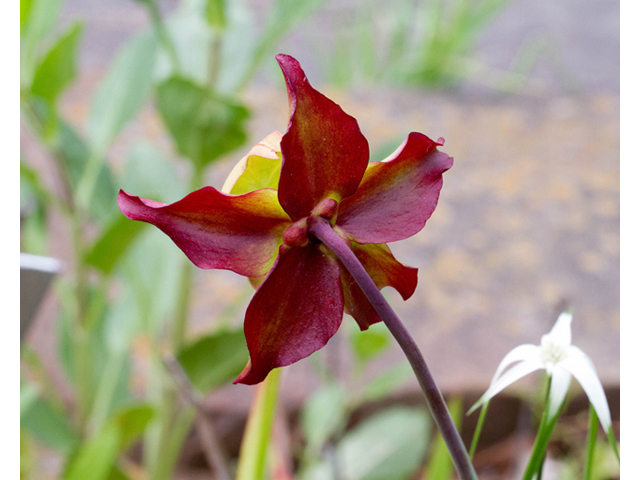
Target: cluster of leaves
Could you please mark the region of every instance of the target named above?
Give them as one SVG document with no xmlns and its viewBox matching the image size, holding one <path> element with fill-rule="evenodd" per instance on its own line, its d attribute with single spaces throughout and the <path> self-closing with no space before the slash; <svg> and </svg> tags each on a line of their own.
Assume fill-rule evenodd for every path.
<svg viewBox="0 0 640 480">
<path fill-rule="evenodd" d="M 254 13 L 242 2 L 215 0 L 185 2 L 164 22 L 155 0 L 143 0 L 138 7 L 147 9 L 154 28 L 137 34 L 121 48 L 95 92 L 85 124 L 80 128 L 65 118 L 60 106 L 61 98 L 77 77 L 83 25 L 76 21 L 59 32 L 57 25 L 62 0 L 28 0 L 21 3 L 21 113 L 24 129 L 45 148 L 63 188 L 60 194 L 26 157 L 21 158 L 21 250 L 46 255 L 49 242 L 48 223 L 52 215 L 62 218 L 72 242 L 72 270 L 55 284 L 61 306 L 59 318 L 59 357 L 74 391 L 73 405 L 68 405 L 49 379 L 41 358 L 27 345 L 22 345 L 23 381 L 21 386 L 22 468 L 24 478 L 37 477 L 37 444 L 49 447 L 64 457 L 62 479 L 130 479 L 130 469 L 123 454 L 137 441 L 144 439 L 144 467 L 150 479 L 169 479 L 197 410 L 181 401 L 175 381 L 166 370 L 162 357 L 170 344 L 170 356 L 179 359 L 197 390 L 210 391 L 229 383 L 241 370 L 248 356 L 241 330 L 221 329 L 193 342 L 186 342 L 183 328 L 189 313 L 189 294 L 193 268 L 169 240 L 149 233 L 142 224 L 126 220 L 116 208 L 117 188 L 128 189 L 167 203 L 184 195 L 190 187 L 201 185 L 206 167 L 244 144 L 250 110 L 239 101 L 237 93 L 250 79 L 262 59 L 288 31 L 272 17 L 258 36 L 246 33 L 256 31 Z M 146 141 L 132 143 L 122 172 L 115 172 L 107 160 L 112 144 L 151 98 L 174 145 L 175 156 L 187 162 L 191 178 L 183 178 L 178 163 Z M 144 360 L 150 365 L 145 397 L 141 401 L 131 389 L 134 345 L 146 344 Z M 288 15 L 289 27 L 314 10 L 294 8 Z M 285 2 L 279 0 L 274 7 L 282 13 Z"/>
</svg>

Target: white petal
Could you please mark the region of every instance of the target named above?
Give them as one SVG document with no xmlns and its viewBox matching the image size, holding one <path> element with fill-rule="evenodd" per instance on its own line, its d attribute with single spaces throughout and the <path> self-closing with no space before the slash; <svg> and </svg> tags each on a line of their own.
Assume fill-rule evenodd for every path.
<svg viewBox="0 0 640 480">
<path fill-rule="evenodd" d="M 539 347 L 531 344 L 525 344 L 517 347 L 510 351 L 503 359 L 500 363 L 494 375 L 491 384 L 495 383 L 498 378 L 509 365 L 517 361 L 539 358 Z"/>
<path fill-rule="evenodd" d="M 588 397 L 596 412 L 604 430 L 606 433 L 611 425 L 611 417 L 610 412 L 604 391 L 598 377 L 592 361 L 582 350 L 574 346 L 569 346 L 567 358 L 558 364 L 558 366 L 564 368 L 574 376 L 581 385 Z"/>
<path fill-rule="evenodd" d="M 551 383 L 549 397 L 550 406 L 549 409 L 549 415 L 551 419 L 556 415 L 562 404 L 567 394 L 571 380 L 571 375 L 566 369 L 556 366 L 552 369 L 551 378 Z"/>
<path fill-rule="evenodd" d="M 542 362 L 537 358 L 535 359 L 528 359 L 516 365 L 510 369 L 495 382 L 493 382 L 489 388 L 470 410 L 469 413 L 470 413 L 484 403 L 508 386 L 528 374 L 536 370 L 544 368 Z"/>
<path fill-rule="evenodd" d="M 558 318 L 554 326 L 551 330 L 547 336 L 552 340 L 554 344 L 568 347 L 571 343 L 571 328 L 572 314 L 568 312 L 563 312 Z"/>
</svg>

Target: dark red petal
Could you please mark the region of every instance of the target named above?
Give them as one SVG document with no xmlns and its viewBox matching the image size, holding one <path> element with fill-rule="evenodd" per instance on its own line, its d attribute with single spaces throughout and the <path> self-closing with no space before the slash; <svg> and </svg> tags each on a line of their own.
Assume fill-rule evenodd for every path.
<svg viewBox="0 0 640 480">
<path fill-rule="evenodd" d="M 281 54 L 276 56 L 284 75 L 287 85 L 291 115 L 289 127 L 281 142 L 283 161 L 278 191 L 281 205 L 294 221 L 309 215 L 318 202 L 327 197 L 339 200 L 354 193 L 366 169 L 369 156 L 368 143 L 360 131 L 356 120 L 347 114 L 335 103 L 311 87 L 297 60 L 290 56 Z"/>
<path fill-rule="evenodd" d="M 282 242 L 282 234 L 291 221 L 278 203 L 276 191 L 265 189 L 238 196 L 222 194 L 212 187 L 205 187 L 188 195 L 181 200 L 172 204 L 165 204 L 130 195 L 120 190 L 117 203 L 124 215 L 131 219 L 148 222 L 156 226 L 169 236 L 196 266 L 207 269 L 228 269 L 245 276 L 257 277 L 267 273 L 278 251 L 278 247 Z"/>
<path fill-rule="evenodd" d="M 452 166 L 454 160 L 444 153 L 435 150 L 439 143 L 434 142 L 424 135 L 416 132 L 410 134 L 401 147 L 387 160 L 370 164 L 356 193 L 341 202 L 337 220 L 337 224 L 349 233 L 354 240 L 363 244 L 373 243 L 378 244 L 402 240 L 420 231 L 435 209 L 442 185 L 442 174 Z"/>
<path fill-rule="evenodd" d="M 244 328 L 251 359 L 249 364 L 234 383 L 255 384 L 261 382 L 272 369 L 291 364 L 310 355 L 324 346 L 336 332 L 341 324 L 344 303 L 338 263 L 336 259 L 325 255 L 314 245 L 301 248 L 282 246 L 274 268 L 259 288 L 250 303 L 246 313 Z"/>
<path fill-rule="evenodd" d="M 356 256 L 379 289 L 388 286 L 395 288 L 405 301 L 412 296 L 416 288 L 418 279 L 417 275 L 418 269 L 406 266 L 397 261 L 387 246 L 375 244 L 359 245 L 353 242 L 351 247 Z M 345 302 L 345 312 L 353 316 L 362 330 L 366 330 L 370 325 L 382 321 L 368 301 L 360 288 L 350 274 L 342 266 L 342 278 Z"/>
</svg>

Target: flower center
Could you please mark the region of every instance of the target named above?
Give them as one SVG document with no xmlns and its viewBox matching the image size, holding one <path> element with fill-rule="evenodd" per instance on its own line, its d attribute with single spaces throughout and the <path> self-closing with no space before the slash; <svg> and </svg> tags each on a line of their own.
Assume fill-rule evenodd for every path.
<svg viewBox="0 0 640 480">
<path fill-rule="evenodd" d="M 313 222 L 322 221 L 326 221 L 332 225 L 334 224 L 337 216 L 338 207 L 338 203 L 335 199 L 329 198 L 325 198 L 316 205 L 309 217 L 302 218 L 295 222 L 286 229 L 283 235 L 283 240 L 286 245 L 294 247 L 303 247 L 309 245 L 313 239 L 317 242 L 314 237 L 310 238 L 308 234 L 309 227 Z"/>
<path fill-rule="evenodd" d="M 541 359 L 545 366 L 549 366 L 556 365 L 567 357 L 566 345 L 557 343 L 547 335 L 543 335 L 541 342 Z"/>
</svg>

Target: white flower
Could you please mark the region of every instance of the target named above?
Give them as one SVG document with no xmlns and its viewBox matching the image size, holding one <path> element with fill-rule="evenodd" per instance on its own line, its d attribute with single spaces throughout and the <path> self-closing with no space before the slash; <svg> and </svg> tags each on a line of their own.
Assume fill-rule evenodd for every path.
<svg viewBox="0 0 640 480">
<path fill-rule="evenodd" d="M 611 425 L 611 416 L 604 392 L 591 359 L 578 347 L 571 345 L 571 326 L 572 314 L 564 311 L 559 317 L 556 323 L 550 332 L 542 336 L 540 345 L 525 344 L 517 347 L 508 353 L 500 363 L 489 388 L 469 412 L 475 410 L 509 385 L 528 374 L 536 370 L 545 369 L 551 377 L 551 385 L 549 395 L 550 407 L 549 414 L 552 419 L 557 414 L 568 391 L 572 375 L 580 383 L 596 412 L 604 430 L 608 432 Z M 506 368 L 514 362 L 519 362 L 506 372 Z"/>
</svg>

